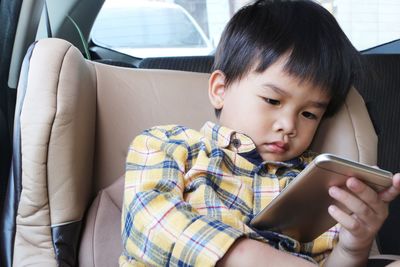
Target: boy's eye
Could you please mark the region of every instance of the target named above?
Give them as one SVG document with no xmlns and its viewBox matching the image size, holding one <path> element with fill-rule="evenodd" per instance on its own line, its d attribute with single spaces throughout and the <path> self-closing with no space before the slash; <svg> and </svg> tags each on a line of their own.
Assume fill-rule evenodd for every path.
<svg viewBox="0 0 400 267">
<path fill-rule="evenodd" d="M 279 105 L 280 103 L 280 101 L 278 100 L 273 99 L 269 98 L 264 98 L 265 102 L 266 102 L 272 105 Z"/>
<path fill-rule="evenodd" d="M 308 112 L 303 112 L 302 114 L 305 118 L 315 120 L 317 119 L 317 116 L 315 114 Z"/>
</svg>

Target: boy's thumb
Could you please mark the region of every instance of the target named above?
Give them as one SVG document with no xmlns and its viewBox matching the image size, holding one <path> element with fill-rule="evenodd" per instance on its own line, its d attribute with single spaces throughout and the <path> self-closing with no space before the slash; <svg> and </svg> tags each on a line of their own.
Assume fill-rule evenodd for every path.
<svg viewBox="0 0 400 267">
<path fill-rule="evenodd" d="M 393 179 L 392 186 L 386 190 L 380 193 L 380 195 L 381 199 L 385 202 L 390 202 L 396 198 L 400 193 L 400 173 L 396 173 L 393 177 Z"/>
</svg>

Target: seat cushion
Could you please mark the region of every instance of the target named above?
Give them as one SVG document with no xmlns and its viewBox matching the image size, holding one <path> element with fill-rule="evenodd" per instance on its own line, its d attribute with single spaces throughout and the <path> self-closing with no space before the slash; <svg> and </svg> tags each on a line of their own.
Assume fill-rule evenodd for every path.
<svg viewBox="0 0 400 267">
<path fill-rule="evenodd" d="M 118 259 L 123 249 L 121 237 L 121 217 L 123 196 L 124 184 L 124 177 L 120 177 L 117 181 L 105 189 L 100 191 L 90 207 L 86 219 L 79 252 L 79 266 L 104 267 L 118 266 Z M 379 254 L 375 241 L 369 255 L 373 257 L 367 266 L 384 266 L 382 265 L 373 265 L 383 263 L 396 258 L 373 256 Z"/>
<path fill-rule="evenodd" d="M 105 267 L 118 266 L 118 259 L 122 250 L 122 244 L 120 231 L 121 223 L 121 213 L 124 183 L 124 178 L 121 177 L 110 186 L 105 189 L 100 191 L 91 206 L 86 217 L 85 226 L 80 247 L 79 256 L 79 266 L 88 266 Z"/>
</svg>

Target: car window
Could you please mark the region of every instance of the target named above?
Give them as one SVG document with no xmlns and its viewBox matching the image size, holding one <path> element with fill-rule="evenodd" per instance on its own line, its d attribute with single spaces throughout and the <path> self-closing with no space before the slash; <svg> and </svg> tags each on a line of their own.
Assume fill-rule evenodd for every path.
<svg viewBox="0 0 400 267">
<path fill-rule="evenodd" d="M 400 16 L 398 15 L 400 11 L 400 1 L 396 0 L 370 0 L 366 1 L 360 0 L 318 0 L 318 2 L 334 15 L 341 27 L 353 44 L 358 50 L 363 50 L 385 43 L 395 40 L 400 38 Z"/>
<path fill-rule="evenodd" d="M 169 3 L 162 3 L 123 1 L 114 2 L 109 0 L 102 9 L 96 21 L 92 31 L 92 41 L 98 45 L 110 48 L 136 57 L 159 56 L 201 55 L 210 53 L 213 48 L 207 37 L 192 16 L 182 7 L 178 5 Z"/>
<path fill-rule="evenodd" d="M 122 7 L 110 8 L 104 10 L 100 15 L 94 29 L 93 37 L 96 42 L 115 47 L 149 48 L 158 47 L 202 47 L 206 46 L 205 40 L 187 14 L 178 6 L 146 6 L 136 5 L 136 7 L 126 8 Z"/>
<path fill-rule="evenodd" d="M 244 5 L 252 1 L 246 0 L 106 0 L 95 22 L 91 35 L 93 43 L 125 54 L 141 58 L 148 57 L 177 56 L 210 55 L 214 51 L 226 24 L 235 12 Z M 400 24 L 400 16 L 395 15 L 400 11 L 400 1 L 388 0 L 351 1 L 345 0 L 315 0 L 333 14 L 346 34 L 358 50 L 362 50 L 400 38 L 400 27 L 394 27 Z"/>
</svg>

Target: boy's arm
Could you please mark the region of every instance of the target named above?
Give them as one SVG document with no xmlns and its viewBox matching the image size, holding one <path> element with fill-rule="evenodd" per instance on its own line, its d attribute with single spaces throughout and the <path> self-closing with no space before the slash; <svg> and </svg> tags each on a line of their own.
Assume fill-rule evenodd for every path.
<svg viewBox="0 0 400 267">
<path fill-rule="evenodd" d="M 151 265 L 163 266 L 170 265 L 181 265 L 212 266 L 223 256 L 236 239 L 243 235 L 243 233 L 215 219 L 201 215 L 183 199 L 185 185 L 191 181 L 185 181 L 185 164 L 189 153 L 188 146 L 168 139 L 163 131 L 159 131 L 155 129 L 135 138 L 128 154 L 125 181 L 124 201 L 122 215 L 122 235 L 124 251 L 120 261 L 141 262 Z"/>
<path fill-rule="evenodd" d="M 323 266 L 365 266 L 372 243 L 379 229 L 388 215 L 388 203 L 397 197 L 400 192 L 400 173 L 394 175 L 392 186 L 379 194 L 356 178 L 349 178 L 346 183 L 349 192 L 337 187 L 331 187 L 329 193 L 333 198 L 337 200 L 349 209 L 354 214 L 350 215 L 335 206 L 329 207 L 328 211 L 333 218 L 341 224 L 341 230 L 339 234 L 339 241 Z"/>
<path fill-rule="evenodd" d="M 268 266 L 285 267 L 289 266 L 304 267 L 308 267 L 315 266 L 315 264 L 301 258 L 278 250 L 272 247 L 267 244 L 254 240 L 246 238 L 240 238 L 234 243 L 225 255 L 217 264 L 218 267 L 223 267 L 227 266 L 231 267 L 254 266 Z"/>
</svg>

